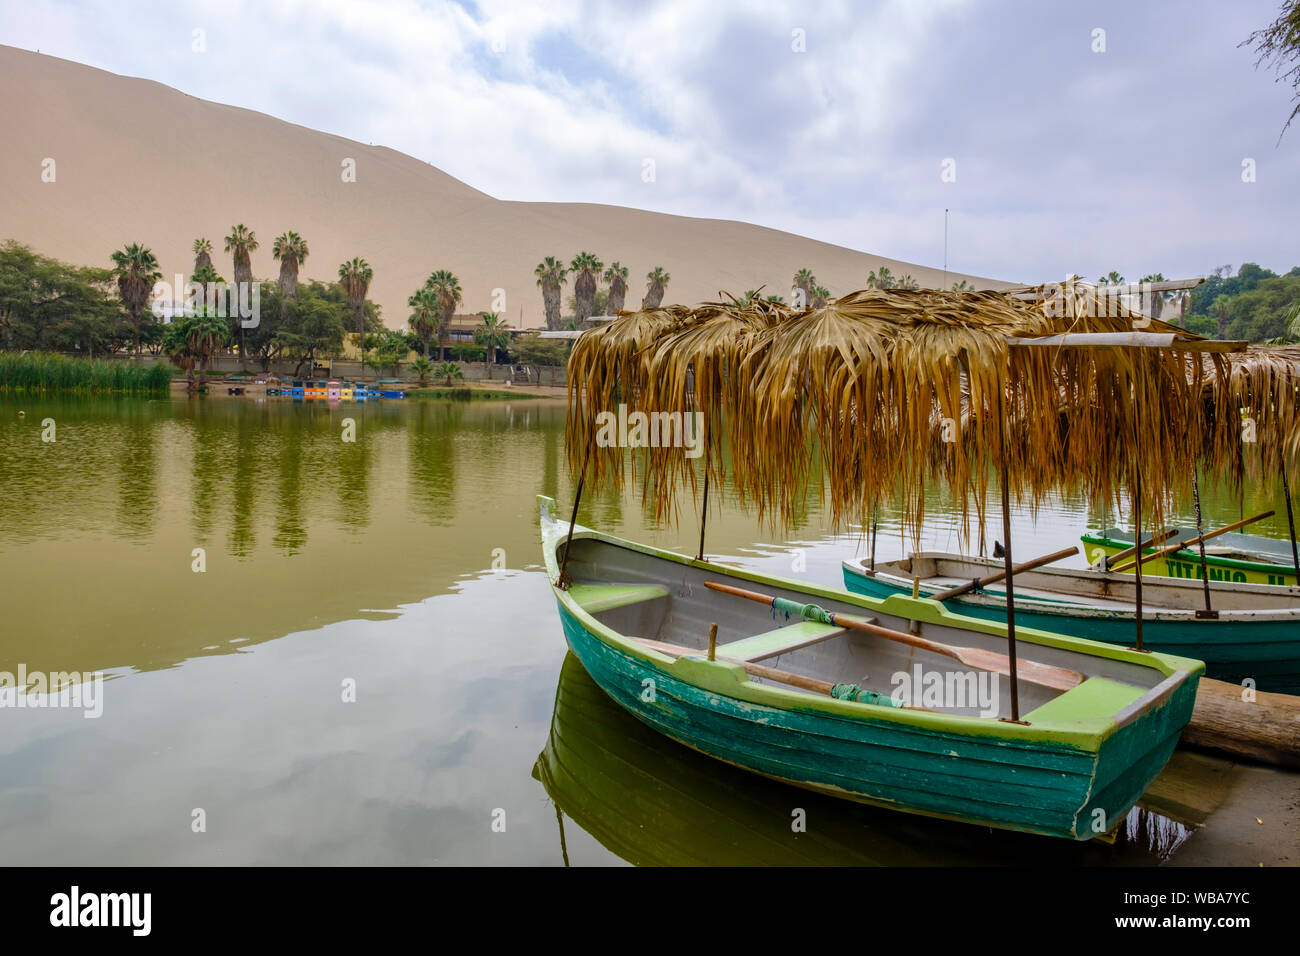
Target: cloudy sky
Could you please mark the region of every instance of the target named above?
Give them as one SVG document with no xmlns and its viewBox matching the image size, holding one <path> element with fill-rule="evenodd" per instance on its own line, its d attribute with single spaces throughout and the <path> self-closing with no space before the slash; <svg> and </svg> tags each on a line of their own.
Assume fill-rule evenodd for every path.
<svg viewBox="0 0 1300 956">
<path fill-rule="evenodd" d="M 688 215 L 749 221 L 904 260 L 939 266 L 944 256 L 944 209 L 950 209 L 948 265 L 954 270 L 1028 282 L 1117 269 L 1132 280 L 1150 271 L 1180 278 L 1251 260 L 1281 272 L 1300 263 L 1300 123 L 1279 141 L 1291 96 L 1240 42 L 1276 17 L 1280 0 L 1075 2 L 930 0 L 863 2 L 573 2 L 269 0 L 57 2 L 0 6 L 0 42 L 167 84 L 198 97 L 254 109 L 306 126 L 402 150 L 502 199 L 606 202 Z"/>
</svg>

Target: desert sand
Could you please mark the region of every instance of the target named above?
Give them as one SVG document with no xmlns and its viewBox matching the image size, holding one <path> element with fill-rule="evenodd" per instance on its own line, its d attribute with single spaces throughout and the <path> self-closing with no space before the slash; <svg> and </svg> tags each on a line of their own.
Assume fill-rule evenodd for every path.
<svg viewBox="0 0 1300 956">
<path fill-rule="evenodd" d="M 646 271 L 661 265 L 672 275 L 664 302 L 694 303 L 766 285 L 766 293 L 788 296 L 791 275 L 806 266 L 836 295 L 862 287 L 869 272 L 884 265 L 925 285 L 941 285 L 944 272 L 746 223 L 674 216 L 611 205 L 500 201 L 409 155 L 304 128 L 257 112 L 198 99 L 156 82 L 121 76 L 53 57 L 0 45 L 0 94 L 5 104 L 6 145 L 0 152 L 0 239 L 16 239 L 47 255 L 78 264 L 108 266 L 110 252 L 133 240 L 152 248 L 168 281 L 192 268 L 191 242 L 200 235 L 213 240 L 213 263 L 228 280 L 233 269 L 221 242 L 234 223 L 246 223 L 262 244 L 252 255 L 254 277 L 273 280 L 279 272 L 270 250 L 274 236 L 293 228 L 307 239 L 311 252 L 299 276 L 333 280 L 342 261 L 360 255 L 375 269 L 370 293 L 391 328 L 407 324 L 407 298 L 433 269 L 448 268 L 460 278 L 465 313 L 492 307 L 494 289 L 505 290 L 505 314 L 512 327 L 544 326 L 543 304 L 532 271 L 547 254 L 568 260 L 583 249 L 630 267 L 628 308 L 640 303 Z M 948 272 L 949 284 L 965 278 L 981 289 L 1004 283 Z M 343 162 L 355 160 L 355 182 L 343 182 Z M 52 159 L 54 182 L 42 180 Z"/>
</svg>

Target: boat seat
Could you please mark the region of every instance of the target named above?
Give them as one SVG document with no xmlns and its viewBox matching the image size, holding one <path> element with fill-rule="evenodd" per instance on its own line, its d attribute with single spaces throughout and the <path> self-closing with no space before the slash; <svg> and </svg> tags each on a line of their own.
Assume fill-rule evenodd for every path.
<svg viewBox="0 0 1300 956">
<path fill-rule="evenodd" d="M 578 584 L 574 584 L 569 590 L 570 595 L 587 613 L 596 614 L 631 605 L 670 596 L 666 588 L 654 585 Z"/>
<path fill-rule="evenodd" d="M 845 629 L 812 621 L 802 621 L 767 632 L 717 646 L 717 654 L 733 660 L 746 661 L 756 661 L 775 656 L 827 640 L 845 633 Z"/>
</svg>

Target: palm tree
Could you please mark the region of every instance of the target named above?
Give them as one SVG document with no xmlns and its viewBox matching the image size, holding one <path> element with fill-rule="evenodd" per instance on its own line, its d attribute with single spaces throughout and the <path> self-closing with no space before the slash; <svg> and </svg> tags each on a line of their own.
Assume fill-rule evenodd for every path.
<svg viewBox="0 0 1300 956">
<path fill-rule="evenodd" d="M 803 303 L 804 307 L 808 307 L 813 301 L 813 296 L 812 291 L 816 281 L 814 274 L 808 268 L 801 268 L 795 273 L 792 281 L 794 287 L 803 292 Z"/>
<path fill-rule="evenodd" d="M 552 256 L 548 256 L 534 269 L 534 274 L 537 278 L 537 285 L 542 289 L 547 329 L 553 331 L 559 329 L 562 321 L 561 292 L 567 276 L 567 270 L 561 261 Z"/>
<path fill-rule="evenodd" d="M 410 368 L 418 374 L 420 386 L 426 384 L 426 378 L 434 366 L 426 356 L 419 356 L 410 363 Z"/>
<path fill-rule="evenodd" d="M 770 295 L 766 297 L 766 301 L 776 304 L 782 305 L 786 304 L 784 298 L 778 295 Z"/>
<path fill-rule="evenodd" d="M 212 245 L 211 241 L 203 236 L 194 240 L 193 249 L 195 256 L 194 272 L 197 272 L 206 266 L 211 267 L 212 263 L 211 259 Z"/>
<path fill-rule="evenodd" d="M 407 303 L 413 310 L 409 320 L 410 327 L 421 343 L 423 356 L 429 358 L 431 340 L 441 321 L 442 307 L 436 290 L 423 286 L 410 296 Z"/>
<path fill-rule="evenodd" d="M 1160 318 L 1163 312 L 1165 304 L 1173 301 L 1179 294 L 1171 289 L 1152 293 L 1152 318 Z M 1141 283 L 1157 283 L 1167 281 L 1161 272 L 1142 276 Z"/>
<path fill-rule="evenodd" d="M 134 329 L 135 339 L 134 352 L 137 361 L 139 356 L 141 322 L 144 309 L 155 285 L 161 277 L 157 260 L 151 250 L 136 243 L 132 243 L 111 254 L 120 297 L 128 312 Z"/>
<path fill-rule="evenodd" d="M 737 303 L 741 307 L 749 306 L 760 299 L 760 294 L 758 290 L 751 289 L 746 291 Z"/>
<path fill-rule="evenodd" d="M 822 308 L 828 303 L 830 296 L 829 290 L 823 286 L 819 285 L 814 285 L 811 291 L 813 308 Z"/>
<path fill-rule="evenodd" d="M 643 300 L 642 307 L 646 309 L 654 309 L 659 307 L 662 301 L 665 290 L 670 280 L 669 274 L 660 266 L 655 266 L 647 275 L 647 293 Z"/>
<path fill-rule="evenodd" d="M 629 269 L 616 261 L 611 263 L 605 271 L 603 278 L 609 286 L 608 311 L 610 315 L 616 315 L 624 309 Z"/>
<path fill-rule="evenodd" d="M 575 317 L 578 329 L 584 329 L 593 312 L 598 278 L 604 265 L 594 254 L 584 251 L 575 256 L 568 267 L 575 273 L 574 289 L 576 302 Z"/>
<path fill-rule="evenodd" d="M 355 257 L 339 265 L 338 277 L 357 325 L 361 350 L 361 370 L 364 378 L 365 356 L 365 339 L 364 316 L 365 302 L 369 286 L 373 277 L 373 271 L 366 260 Z"/>
<path fill-rule="evenodd" d="M 457 277 L 448 270 L 437 270 L 426 279 L 425 287 L 434 291 L 441 306 L 438 336 L 440 341 L 447 337 L 451 320 L 457 304 L 462 301 L 462 290 Z M 439 357 L 445 357 L 444 350 L 440 347 Z"/>
<path fill-rule="evenodd" d="M 896 287 L 901 289 L 910 290 L 915 290 L 919 289 L 919 282 L 908 274 L 898 278 Z"/>
<path fill-rule="evenodd" d="M 273 257 L 281 262 L 279 285 L 281 292 L 286 298 L 295 299 L 298 282 L 298 270 L 309 254 L 308 243 L 298 234 L 291 230 L 275 238 L 273 245 Z"/>
<path fill-rule="evenodd" d="M 196 269 L 191 276 L 191 281 L 201 286 L 203 291 L 203 298 L 205 305 L 210 299 L 212 294 L 210 287 L 214 285 L 225 281 L 210 263 Z"/>
<path fill-rule="evenodd" d="M 1212 306 L 1216 314 L 1218 326 L 1218 337 L 1221 341 L 1226 338 L 1226 334 L 1229 318 L 1228 312 L 1230 304 L 1230 297 L 1226 295 L 1219 295 L 1213 301 Z"/>
<path fill-rule="evenodd" d="M 960 280 L 962 281 L 952 284 L 952 291 L 954 292 L 963 293 L 974 292 L 975 290 L 974 286 L 965 280 Z"/>
<path fill-rule="evenodd" d="M 1126 283 L 1125 277 L 1115 270 L 1111 270 L 1107 275 L 1099 278 L 1098 285 L 1121 285 Z"/>
<path fill-rule="evenodd" d="M 453 379 L 460 380 L 464 378 L 463 372 L 457 363 L 449 361 L 444 361 L 437 365 L 433 371 L 435 378 L 444 378 L 447 386 L 451 385 Z"/>
<path fill-rule="evenodd" d="M 485 371 L 489 381 L 491 378 L 491 366 L 494 359 L 496 349 L 508 346 L 510 337 L 508 327 L 499 313 L 482 312 L 482 323 L 474 329 L 473 336 L 475 343 L 485 348 Z"/>
<path fill-rule="evenodd" d="M 199 371 L 199 388 L 204 387 L 206 380 L 206 372 L 211 362 L 225 342 L 229 334 L 229 326 L 224 318 L 204 308 L 199 310 L 195 316 L 186 318 L 183 326 L 190 353 L 196 358 Z"/>
<path fill-rule="evenodd" d="M 874 270 L 868 275 L 867 282 L 867 287 L 873 289 L 889 289 L 895 287 L 896 281 L 892 274 L 892 272 L 887 266 L 881 266 L 878 270 Z"/>
<path fill-rule="evenodd" d="M 254 233 L 241 223 L 233 226 L 230 234 L 225 239 L 225 251 L 233 255 L 233 274 L 237 296 L 241 295 L 251 282 L 251 252 L 257 249 L 259 245 Z M 240 345 L 240 362 L 242 368 L 245 364 L 244 329 L 242 321 L 239 325 Z"/>
</svg>

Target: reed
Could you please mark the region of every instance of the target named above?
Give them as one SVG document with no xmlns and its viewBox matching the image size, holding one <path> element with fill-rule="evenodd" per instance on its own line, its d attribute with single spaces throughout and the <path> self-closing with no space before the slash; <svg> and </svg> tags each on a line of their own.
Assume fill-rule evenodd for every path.
<svg viewBox="0 0 1300 956">
<path fill-rule="evenodd" d="M 11 353 L 0 352 L 0 392 L 31 393 L 116 394 L 157 396 L 169 394 L 172 373 L 166 364 L 160 363 L 144 367 L 128 362 L 78 359 L 45 352 Z"/>
</svg>

